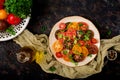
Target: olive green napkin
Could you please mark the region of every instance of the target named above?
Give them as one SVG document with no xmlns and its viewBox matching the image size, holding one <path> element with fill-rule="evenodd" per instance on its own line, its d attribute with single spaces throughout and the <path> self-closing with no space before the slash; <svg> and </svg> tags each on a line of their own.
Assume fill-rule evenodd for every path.
<svg viewBox="0 0 120 80">
<path fill-rule="evenodd" d="M 26 29 L 23 33 L 13 40 L 22 47 L 25 46 L 33 46 L 36 50 L 41 51 L 47 51 L 46 55 L 45 53 L 41 61 L 39 63 L 39 61 L 37 62 L 43 70 L 44 71 L 48 73 L 58 74 L 58 75 L 69 78 L 74 79 L 81 78 L 85 78 L 94 74 L 99 73 L 101 72 L 103 67 L 104 67 L 104 59 L 107 54 L 107 50 L 112 47 L 114 47 L 115 50 L 120 51 L 120 35 L 116 36 L 111 39 L 103 39 L 102 38 L 101 43 L 98 55 L 97 54 L 96 58 L 89 63 L 83 66 L 75 67 L 70 67 L 63 64 L 57 61 L 52 54 L 49 48 L 48 41 L 48 37 L 44 34 L 37 35 L 33 35 L 32 33 L 27 30 Z"/>
</svg>

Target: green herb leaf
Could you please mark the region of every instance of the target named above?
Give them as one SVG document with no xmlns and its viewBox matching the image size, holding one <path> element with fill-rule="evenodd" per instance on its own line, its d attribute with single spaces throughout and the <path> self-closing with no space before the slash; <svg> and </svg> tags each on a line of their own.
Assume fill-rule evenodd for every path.
<svg viewBox="0 0 120 80">
<path fill-rule="evenodd" d="M 48 69 L 53 72 L 57 69 L 53 66 Z"/>
<path fill-rule="evenodd" d="M 20 17 L 21 18 L 27 18 L 25 17 L 29 16 L 30 12 L 31 14 L 32 0 L 5 0 L 4 6 L 5 4 L 5 9 L 8 13 L 12 13 L 15 14 L 15 15 Z"/>
<path fill-rule="evenodd" d="M 88 54 L 89 57 L 92 57 L 92 54 Z"/>
<path fill-rule="evenodd" d="M 7 28 L 6 31 L 7 32 L 11 34 L 11 35 L 15 35 L 17 33 L 14 31 L 14 27 L 12 26 L 11 26 Z"/>
</svg>

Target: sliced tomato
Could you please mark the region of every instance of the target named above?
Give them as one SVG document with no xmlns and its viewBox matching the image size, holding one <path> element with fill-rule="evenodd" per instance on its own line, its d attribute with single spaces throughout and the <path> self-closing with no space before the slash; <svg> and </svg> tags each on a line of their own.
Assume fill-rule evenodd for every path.
<svg viewBox="0 0 120 80">
<path fill-rule="evenodd" d="M 84 22 L 79 22 L 80 29 L 84 31 L 88 30 L 88 24 Z"/>
<path fill-rule="evenodd" d="M 55 52 L 60 52 L 63 48 L 63 44 L 58 40 L 56 41 L 55 41 L 53 45 L 52 46 L 52 47 Z"/>
<path fill-rule="evenodd" d="M 92 45 L 91 40 L 87 40 L 85 43 L 85 45 L 91 45 L 91 43 Z"/>
<path fill-rule="evenodd" d="M 63 56 L 60 52 L 56 52 L 56 57 L 58 58 L 62 58 Z"/>
<path fill-rule="evenodd" d="M 69 28 L 66 33 L 65 35 L 71 38 L 74 38 L 72 37 L 76 36 L 76 30 L 72 28 Z"/>
<path fill-rule="evenodd" d="M 65 29 L 66 25 L 65 23 L 61 23 L 60 22 L 59 27 L 61 30 Z"/>
<path fill-rule="evenodd" d="M 70 60 L 70 59 L 67 55 L 63 55 L 63 58 L 64 60 L 69 62 Z"/>
<path fill-rule="evenodd" d="M 87 48 L 89 52 L 89 54 L 97 54 L 98 52 L 98 47 L 96 45 L 92 44 L 87 47 Z"/>
<path fill-rule="evenodd" d="M 79 40 L 80 45 L 83 46 L 85 45 L 85 41 L 81 40 Z"/>
<path fill-rule="evenodd" d="M 97 39 L 93 38 L 92 37 L 91 41 L 94 45 L 95 44 L 98 42 Z"/>
</svg>

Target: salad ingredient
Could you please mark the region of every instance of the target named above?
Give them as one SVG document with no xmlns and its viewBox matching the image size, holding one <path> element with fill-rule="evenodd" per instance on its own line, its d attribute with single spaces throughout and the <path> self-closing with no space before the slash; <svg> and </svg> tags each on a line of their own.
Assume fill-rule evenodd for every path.
<svg viewBox="0 0 120 80">
<path fill-rule="evenodd" d="M 80 45 L 83 46 L 85 45 L 85 41 L 81 40 L 79 40 Z"/>
<path fill-rule="evenodd" d="M 72 52 L 75 54 L 81 54 L 82 50 L 82 48 L 77 44 L 75 44 L 72 49 Z"/>
<path fill-rule="evenodd" d="M 76 29 L 74 30 L 79 30 L 79 26 L 77 22 L 73 22 L 69 24 L 68 27 L 69 28 Z"/>
<path fill-rule="evenodd" d="M 6 30 L 9 26 L 9 24 L 4 20 L 0 20 L 0 31 L 2 31 Z"/>
<path fill-rule="evenodd" d="M 62 56 L 63 55 L 59 52 L 56 52 L 56 56 L 57 58 L 61 58 Z"/>
<path fill-rule="evenodd" d="M 70 61 L 70 59 L 67 55 L 63 55 L 63 59 L 66 61 Z"/>
<path fill-rule="evenodd" d="M 21 22 L 21 18 L 18 18 L 20 17 L 13 15 L 15 14 L 9 14 L 7 18 L 7 22 L 12 25 L 16 25 L 20 23 Z"/>
<path fill-rule="evenodd" d="M 72 28 L 67 28 L 69 29 L 65 32 L 66 36 L 67 36 L 71 39 L 73 39 L 74 36 L 75 38 L 76 34 L 76 30 Z"/>
<path fill-rule="evenodd" d="M 83 60 L 84 60 L 85 56 L 84 58 L 84 55 L 82 55 L 75 54 L 73 55 L 73 59 L 75 62 L 79 62 Z"/>
<path fill-rule="evenodd" d="M 30 10 L 32 6 L 32 0 L 5 0 L 5 3 L 4 3 L 6 11 L 9 13 L 11 13 L 15 14 L 15 15 L 20 17 L 21 18 L 25 18 L 30 14 L 31 10 Z M 11 6 L 11 4 L 12 4 L 12 5 Z"/>
<path fill-rule="evenodd" d="M 52 47 L 55 52 L 60 52 L 63 48 L 63 44 L 58 40 L 56 41 L 55 41 Z"/>
<path fill-rule="evenodd" d="M 89 54 L 94 54 L 98 53 L 98 49 L 96 45 L 92 44 L 87 47 L 89 52 Z"/>
<path fill-rule="evenodd" d="M 85 58 L 86 57 L 87 57 L 89 53 L 87 48 L 84 46 L 80 47 L 82 48 L 82 52 Z"/>
<path fill-rule="evenodd" d="M 97 43 L 97 39 L 93 38 L 92 37 L 91 41 L 94 45 L 95 44 Z"/>
<path fill-rule="evenodd" d="M 84 22 L 79 22 L 80 29 L 84 31 L 86 31 L 88 28 L 88 24 Z"/>
<path fill-rule="evenodd" d="M 65 29 L 66 25 L 65 23 L 61 23 L 60 22 L 59 27 L 61 30 Z"/>
<path fill-rule="evenodd" d="M 1 9 L 0 12 L 0 20 L 3 20 L 7 18 L 7 12 L 3 9 Z"/>
</svg>

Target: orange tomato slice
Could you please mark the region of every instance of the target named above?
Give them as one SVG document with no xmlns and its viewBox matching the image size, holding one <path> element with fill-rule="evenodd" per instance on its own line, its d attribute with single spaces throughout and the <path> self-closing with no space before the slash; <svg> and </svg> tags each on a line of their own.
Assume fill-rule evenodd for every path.
<svg viewBox="0 0 120 80">
<path fill-rule="evenodd" d="M 81 54 L 82 50 L 82 48 L 77 44 L 75 44 L 72 49 L 72 52 L 75 54 Z"/>
<path fill-rule="evenodd" d="M 82 48 L 82 52 L 85 58 L 86 57 L 87 57 L 89 53 L 87 48 L 84 46 L 80 47 Z"/>
<path fill-rule="evenodd" d="M 63 55 L 63 59 L 68 62 L 70 61 L 70 59 L 67 55 Z"/>
<path fill-rule="evenodd" d="M 52 46 L 53 50 L 56 52 L 60 52 L 63 48 L 63 44 L 58 40 L 56 40 Z"/>
</svg>

